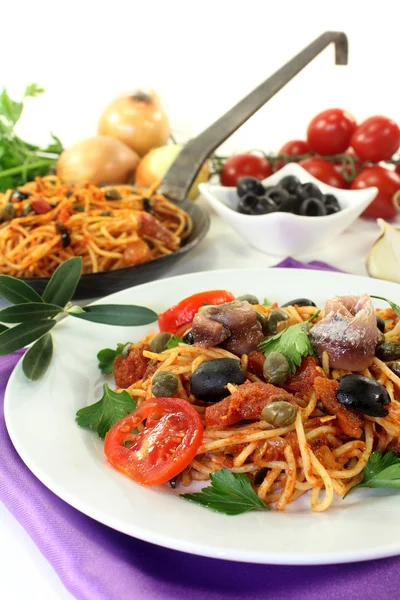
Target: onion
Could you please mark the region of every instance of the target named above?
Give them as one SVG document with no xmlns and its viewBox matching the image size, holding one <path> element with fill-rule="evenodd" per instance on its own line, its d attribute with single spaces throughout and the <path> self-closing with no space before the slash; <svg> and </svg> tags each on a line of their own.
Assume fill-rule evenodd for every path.
<svg viewBox="0 0 400 600">
<path fill-rule="evenodd" d="M 132 179 L 135 169 L 139 162 L 139 156 L 130 148 L 118 140 L 103 136 L 98 136 L 86 139 L 63 151 L 57 163 L 56 172 L 62 181 L 69 184 L 88 182 L 96 184 L 108 184 L 129 183 Z"/>
<path fill-rule="evenodd" d="M 98 133 L 104 135 L 118 139 L 130 147 L 141 156 L 145 155 L 150 149 L 165 145 L 170 135 L 168 119 L 160 104 L 158 97 L 154 93 L 148 94 L 139 91 L 135 94 L 116 98 L 108 105 L 99 120 Z"/>
<path fill-rule="evenodd" d="M 381 235 L 373 244 L 367 257 L 366 266 L 368 274 L 372 277 L 400 283 L 400 229 L 394 227 L 382 219 L 377 219 L 377 223 L 381 230 Z"/>
<path fill-rule="evenodd" d="M 176 145 L 167 145 L 152 150 L 142 158 L 137 168 L 135 175 L 135 185 L 149 187 L 153 184 L 161 181 L 171 165 L 182 149 L 183 145 L 180 144 Z M 199 193 L 198 185 L 209 180 L 209 169 L 206 161 L 201 169 L 188 193 L 188 198 L 194 200 L 198 197 Z"/>
</svg>

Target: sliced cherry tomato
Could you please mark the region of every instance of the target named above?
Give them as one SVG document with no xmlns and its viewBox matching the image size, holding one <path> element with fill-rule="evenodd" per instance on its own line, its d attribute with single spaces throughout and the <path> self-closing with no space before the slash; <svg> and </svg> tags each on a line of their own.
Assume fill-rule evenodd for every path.
<svg viewBox="0 0 400 600">
<path fill-rule="evenodd" d="M 397 151 L 400 145 L 400 131 L 398 126 L 395 121 L 383 116 L 375 116 L 368 119 L 358 126 L 351 138 L 351 146 L 359 157 L 364 161 L 370 161 L 377 162 L 387 160 Z"/>
<path fill-rule="evenodd" d="M 236 186 L 239 179 L 245 176 L 250 176 L 260 180 L 262 180 L 268 177 L 272 174 L 272 167 L 266 158 L 258 155 L 248 153 L 246 154 L 240 154 L 230 157 L 224 164 L 220 174 L 221 185 L 232 187 Z"/>
<path fill-rule="evenodd" d="M 38 214 L 45 214 L 52 210 L 52 209 L 51 205 L 40 196 L 35 196 L 32 201 L 31 204 L 33 210 Z"/>
<path fill-rule="evenodd" d="M 309 146 L 307 142 L 302 140 L 290 140 L 283 145 L 277 154 L 285 154 L 291 156 L 297 156 L 307 154 L 310 150 Z M 281 169 L 286 163 L 281 160 L 277 160 L 274 164 L 275 171 Z"/>
<path fill-rule="evenodd" d="M 217 305 L 232 301 L 236 298 L 231 293 L 225 290 L 213 290 L 195 294 L 183 300 L 159 315 L 159 328 L 161 332 L 165 332 L 176 333 L 181 326 L 190 323 L 195 315 L 204 303 Z"/>
<path fill-rule="evenodd" d="M 349 147 L 351 137 L 356 127 L 356 122 L 353 116 L 345 110 L 335 108 L 326 110 L 320 113 L 313 118 L 310 123 L 307 130 L 307 139 L 310 149 L 319 154 L 326 155 L 330 155 L 344 152 Z"/>
<path fill-rule="evenodd" d="M 132 413 L 122 418 L 110 429 L 105 438 L 104 451 L 109 463 L 121 472 L 142 485 L 156 485 L 164 483 L 177 475 L 188 466 L 195 456 L 203 438 L 203 428 L 201 418 L 195 409 L 185 400 L 178 398 L 159 397 L 146 400 Z M 138 435 L 130 432 L 147 418 L 146 426 Z"/>
<path fill-rule="evenodd" d="M 299 163 L 302 167 L 317 179 L 331 186 L 339 188 L 346 188 L 346 183 L 342 174 L 337 172 L 333 163 L 327 161 L 319 158 L 310 158 L 300 161 Z"/>
<path fill-rule="evenodd" d="M 373 187 L 377 187 L 379 191 L 377 196 L 371 204 L 363 211 L 363 216 L 387 218 L 392 218 L 398 214 L 398 210 L 393 201 L 393 196 L 400 188 L 400 176 L 395 172 L 384 168 L 380 166 L 372 166 L 364 169 L 354 180 L 351 185 L 351 190 L 362 189 Z"/>
</svg>

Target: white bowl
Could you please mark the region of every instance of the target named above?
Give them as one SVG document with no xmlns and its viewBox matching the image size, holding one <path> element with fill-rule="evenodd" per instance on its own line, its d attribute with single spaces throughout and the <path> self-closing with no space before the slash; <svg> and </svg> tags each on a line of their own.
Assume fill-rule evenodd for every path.
<svg viewBox="0 0 400 600">
<path fill-rule="evenodd" d="M 266 186 L 276 185 L 285 176 L 294 174 L 302 183 L 311 182 L 316 183 L 323 193 L 330 193 L 336 196 L 341 208 L 337 213 L 321 217 L 312 217 L 296 215 L 284 212 L 278 212 L 262 215 L 246 215 L 236 211 L 238 199 L 235 187 L 227 187 L 204 183 L 199 186 L 201 192 L 221 218 L 228 223 L 254 247 L 263 252 L 276 255 L 294 255 L 318 249 L 348 228 L 374 199 L 378 192 L 378 188 L 369 188 L 361 190 L 345 190 L 332 187 L 321 182 L 311 175 L 296 163 L 290 163 L 262 182 Z"/>
</svg>

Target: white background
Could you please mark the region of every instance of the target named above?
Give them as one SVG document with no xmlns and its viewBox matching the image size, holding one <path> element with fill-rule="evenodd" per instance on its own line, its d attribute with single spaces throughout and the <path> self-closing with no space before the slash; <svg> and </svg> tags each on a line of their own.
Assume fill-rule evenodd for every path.
<svg viewBox="0 0 400 600">
<path fill-rule="evenodd" d="M 103 108 L 114 96 L 141 88 L 153 88 L 158 92 L 169 115 L 173 131 L 178 141 L 185 141 L 206 127 L 317 36 L 327 30 L 343 30 L 349 35 L 350 61 L 348 67 L 334 67 L 333 49 L 328 49 L 300 74 L 224 145 L 224 151 L 257 148 L 273 150 L 289 139 L 303 137 L 308 121 L 316 112 L 334 106 L 346 108 L 360 120 L 374 114 L 384 114 L 400 122 L 398 71 L 399 10 L 397 1 L 354 1 L 243 0 L 85 1 L 3 0 L 0 4 L 0 84 L 18 98 L 28 83 L 35 81 L 47 90 L 43 97 L 28 101 L 19 129 L 20 134 L 33 142 L 46 143 L 51 130 L 58 135 L 66 146 L 96 133 L 97 120 Z M 11 600 L 68 598 L 67 594 L 52 570 L 25 533 L 0 505 L 0 597 Z M 320 258 L 352 272 L 364 273 L 364 256 L 375 234 L 375 224 L 361 221 L 338 242 L 312 258 Z M 237 241 L 213 260 L 211 253 L 197 254 L 172 274 L 193 269 L 244 266 L 258 260 L 257 264 L 273 265 L 276 259 L 253 252 Z M 216 222 L 208 238 L 209 246 L 222 239 L 229 243 L 231 233 Z"/>
</svg>

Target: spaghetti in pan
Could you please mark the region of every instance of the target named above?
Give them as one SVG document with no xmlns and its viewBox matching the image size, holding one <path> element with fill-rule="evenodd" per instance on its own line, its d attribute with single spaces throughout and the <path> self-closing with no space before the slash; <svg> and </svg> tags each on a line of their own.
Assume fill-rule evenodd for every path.
<svg viewBox="0 0 400 600">
<path fill-rule="evenodd" d="M 246 474 L 258 496 L 267 505 L 280 511 L 301 496 L 307 493 L 312 511 L 323 512 L 331 506 L 335 495 L 343 496 L 362 480 L 365 468 L 374 452 L 400 452 L 400 366 L 393 359 L 400 346 L 400 318 L 390 309 L 375 309 L 369 296 L 346 296 L 327 301 L 324 312 L 299 300 L 288 306 L 262 305 L 253 297 L 234 299 L 219 292 L 209 293 L 194 295 L 160 316 L 161 334 L 147 336 L 114 361 L 114 373 L 118 389 L 126 389 L 137 404 L 137 410 L 115 424 L 106 437 L 105 452 L 110 463 L 139 483 L 151 485 L 170 481 L 188 486 L 194 481 L 207 481 L 211 475 L 225 468 L 236 474 Z M 180 451 L 190 424 L 189 411 L 199 420 L 201 432 L 194 443 L 187 442 L 186 458 L 182 461 Z M 123 446 L 123 456 L 115 454 L 115 432 Z M 153 477 L 154 470 L 166 463 L 169 468 Z M 168 406 L 176 400 L 176 412 Z M 189 321 L 181 325 L 182 315 Z"/>
<path fill-rule="evenodd" d="M 25 278 L 51 276 L 59 264 L 71 257 L 82 256 L 84 274 L 114 270 L 142 263 L 176 251 L 190 234 L 193 226 L 191 216 L 153 189 L 146 190 L 124 185 L 101 187 L 91 184 L 84 184 L 72 186 L 63 184 L 55 175 L 36 179 L 19 188 L 0 195 L 0 273 Z"/>
</svg>

